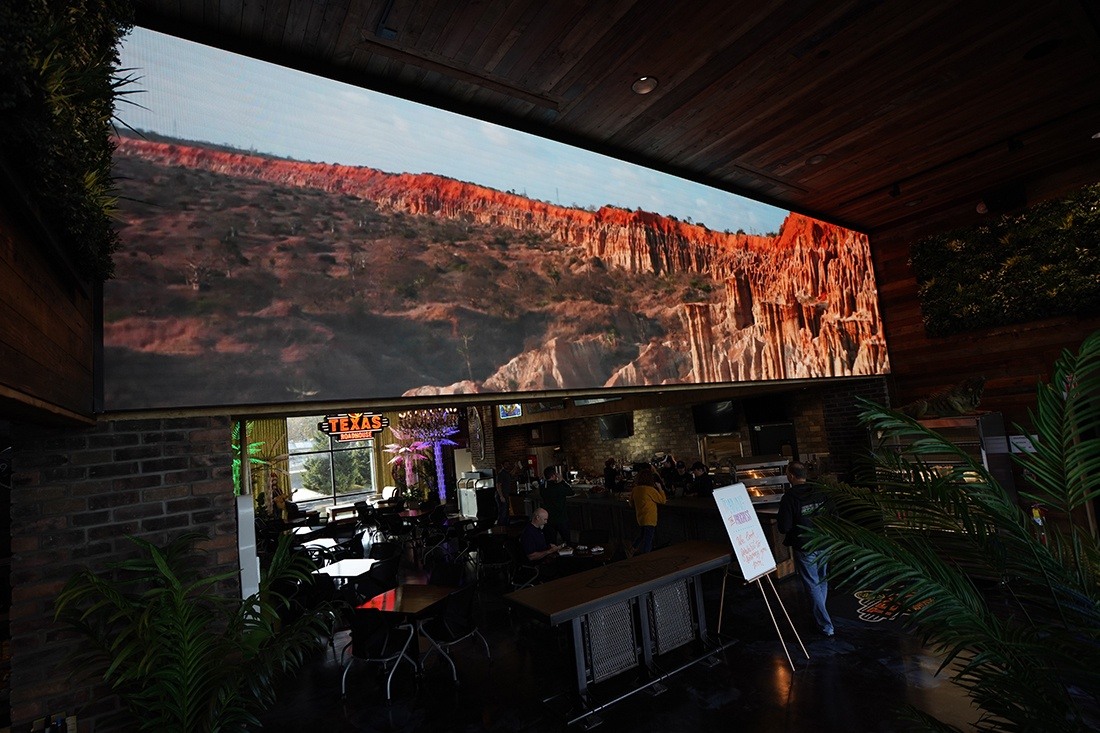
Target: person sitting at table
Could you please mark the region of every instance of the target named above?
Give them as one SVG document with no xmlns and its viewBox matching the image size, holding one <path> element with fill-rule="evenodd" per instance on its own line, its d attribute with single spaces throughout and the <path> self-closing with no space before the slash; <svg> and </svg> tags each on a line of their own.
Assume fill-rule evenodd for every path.
<svg viewBox="0 0 1100 733">
<path fill-rule="evenodd" d="M 713 479 L 708 473 L 706 465 L 701 462 L 697 461 L 692 466 L 692 473 L 694 477 L 690 489 L 690 493 L 697 496 L 708 497 L 712 495 L 714 490 Z"/>
<path fill-rule="evenodd" d="M 524 528 L 520 536 L 520 543 L 524 553 L 530 562 L 540 564 L 553 558 L 563 546 L 556 544 L 549 544 L 543 529 L 548 522 L 549 514 L 544 508 L 539 508 L 532 513 L 530 521 Z"/>
<path fill-rule="evenodd" d="M 666 496 L 664 491 L 656 485 L 657 477 L 647 465 L 635 476 L 631 499 L 635 509 L 639 533 L 633 545 L 631 554 L 643 554 L 651 551 L 653 547 L 658 516 L 657 505 L 666 503 Z"/>
</svg>

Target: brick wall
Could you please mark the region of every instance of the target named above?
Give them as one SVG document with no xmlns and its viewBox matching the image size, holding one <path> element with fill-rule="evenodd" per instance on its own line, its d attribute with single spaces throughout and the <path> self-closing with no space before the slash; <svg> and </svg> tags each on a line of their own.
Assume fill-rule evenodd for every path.
<svg viewBox="0 0 1100 733">
<path fill-rule="evenodd" d="M 858 423 L 857 395 L 885 404 L 889 402 L 884 379 L 836 383 L 792 393 L 786 397 L 801 457 L 827 456 L 829 468 L 847 479 L 857 458 L 868 451 L 867 431 Z M 699 436 L 696 435 L 690 406 L 681 405 L 634 411 L 634 435 L 629 438 L 603 441 L 599 436 L 598 417 L 571 420 L 562 427 L 563 447 L 584 472 L 601 476 L 604 462 L 609 455 L 626 462 L 650 460 L 654 452 L 669 451 L 689 464 L 699 458 Z M 750 442 L 742 430 L 744 450 L 750 452 Z"/>
<path fill-rule="evenodd" d="M 818 391 L 803 390 L 789 396 L 789 411 L 797 440 L 798 451 L 801 457 L 805 459 L 812 455 L 819 455 L 830 451 L 823 411 L 822 396 Z"/>
<path fill-rule="evenodd" d="M 226 417 L 103 421 L 91 429 L 62 430 L 13 425 L 13 477 L 11 499 L 12 580 L 11 633 L 11 701 L 13 729 L 28 729 L 31 721 L 51 713 L 78 714 L 81 731 L 110 729 L 95 722 L 117 708 L 117 700 L 89 683 L 70 680 L 65 657 L 79 640 L 67 629 L 53 623 L 54 598 L 77 567 L 86 565 L 95 570 L 133 554 L 133 544 L 125 538 L 130 534 L 160 544 L 183 530 L 202 530 L 213 538 L 206 546 L 211 574 L 238 568 L 236 519 L 231 474 L 230 422 Z M 239 596 L 239 583 L 234 582 L 223 588 L 228 596 Z"/>
<path fill-rule="evenodd" d="M 825 432 L 827 437 L 830 456 L 830 469 L 841 481 L 854 481 L 862 458 L 870 452 L 870 440 L 866 428 L 860 424 L 858 417 L 860 408 L 855 399 L 862 397 L 883 405 L 890 405 L 885 379 L 829 385 L 821 389 L 821 394 Z"/>
<path fill-rule="evenodd" d="M 525 463 L 528 451 L 531 426 L 520 426 L 510 426 L 497 428 L 494 435 L 495 445 L 495 462 L 494 469 L 511 462 L 518 461 Z"/>
<path fill-rule="evenodd" d="M 689 465 L 699 458 L 699 442 L 695 430 L 690 406 L 673 406 L 633 411 L 634 434 L 629 438 L 606 440 L 600 438 L 598 417 L 590 417 L 569 421 L 562 429 L 563 448 L 581 471 L 592 476 L 601 477 L 607 457 L 615 457 L 626 463 L 651 460 L 655 452 L 670 452 L 678 459 L 686 461 Z"/>
</svg>

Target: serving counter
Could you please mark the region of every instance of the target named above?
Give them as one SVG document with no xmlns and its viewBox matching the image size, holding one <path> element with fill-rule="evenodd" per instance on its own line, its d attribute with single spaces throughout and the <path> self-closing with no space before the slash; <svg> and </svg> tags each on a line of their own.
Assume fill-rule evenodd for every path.
<svg viewBox="0 0 1100 733">
<path fill-rule="evenodd" d="M 623 696 L 600 705 L 590 694 L 588 686 L 629 671 L 639 672 L 641 679 L 627 695 L 653 686 L 674 672 L 660 674 L 654 659 L 693 641 L 698 645 L 697 653 L 675 672 L 705 660 L 730 644 L 720 642 L 708 635 L 700 577 L 709 571 L 727 567 L 733 559 L 727 543 L 685 542 L 587 571 L 506 594 L 504 599 L 553 626 L 568 626 L 571 635 L 574 667 L 574 691 L 580 706 L 569 723 L 582 721 Z"/>
</svg>

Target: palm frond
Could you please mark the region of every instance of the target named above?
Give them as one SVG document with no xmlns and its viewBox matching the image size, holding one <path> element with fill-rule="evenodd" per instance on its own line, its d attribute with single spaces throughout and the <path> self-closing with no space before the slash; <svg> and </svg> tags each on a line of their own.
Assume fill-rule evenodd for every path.
<svg viewBox="0 0 1100 733">
<path fill-rule="evenodd" d="M 1019 459 L 1032 484 L 1020 496 L 1051 508 L 1063 521 L 1046 524 L 1041 534 L 1028 514 L 982 465 L 940 435 L 900 413 L 864 401 L 861 419 L 879 440 L 874 453 L 873 488 L 825 485 L 837 510 L 835 516 L 817 518 L 809 544 L 828 553 L 831 577 L 840 583 L 892 594 L 898 611 L 943 658 L 943 670 L 970 695 L 979 713 L 973 727 L 983 731 L 1084 731 L 1100 727 L 1100 551 L 1095 534 L 1083 523 L 1084 509 L 1100 495 L 1100 351 L 1099 332 L 1088 338 L 1077 354 L 1065 353 L 1054 368 L 1052 384 L 1039 386 L 1033 419 L 1035 451 Z M 926 713 L 911 716 L 928 730 L 949 730 Z"/>
<path fill-rule="evenodd" d="M 272 590 L 283 585 L 306 582 L 315 568 L 309 559 L 291 553 L 289 537 L 279 541 L 271 566 L 261 579 L 261 592 L 241 601 L 225 598 L 217 587 L 236 572 L 207 575 L 195 545 L 205 536 L 188 532 L 163 547 L 132 537 L 141 554 L 111 566 L 109 575 L 83 570 L 73 576 L 59 595 L 55 614 L 91 641 L 73 657 L 80 667 L 100 676 L 122 697 L 137 729 L 153 731 L 236 731 L 257 723 L 256 713 L 271 703 L 276 676 L 296 670 L 326 632 L 325 619 L 332 610 L 326 606 L 311 610 L 289 625 L 281 624 L 275 603 L 281 596 Z"/>
</svg>

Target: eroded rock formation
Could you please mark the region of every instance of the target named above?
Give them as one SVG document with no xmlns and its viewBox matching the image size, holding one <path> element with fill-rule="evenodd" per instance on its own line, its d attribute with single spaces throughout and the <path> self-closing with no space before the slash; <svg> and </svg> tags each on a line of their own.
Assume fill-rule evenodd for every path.
<svg viewBox="0 0 1100 733">
<path fill-rule="evenodd" d="M 535 233 L 612 267 L 641 274 L 698 273 L 719 285 L 713 301 L 669 303 L 666 323 L 680 323 L 680 329 L 659 339 L 638 339 L 633 356 L 626 359 L 600 337 L 554 338 L 517 355 L 480 383 L 466 379 L 451 385 L 423 385 L 408 389 L 407 394 L 563 389 L 599 385 L 618 386 L 845 376 L 884 373 L 889 369 L 867 240 L 863 235 L 795 214 L 789 215 L 777 237 L 721 233 L 653 213 L 606 207 L 593 211 L 559 206 L 431 174 L 390 174 L 364 167 L 308 163 L 123 137 L 117 155 L 132 155 L 167 166 L 181 166 L 290 186 L 305 187 L 367 199 L 381 208 L 417 215 L 456 219 Z"/>
</svg>

